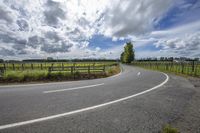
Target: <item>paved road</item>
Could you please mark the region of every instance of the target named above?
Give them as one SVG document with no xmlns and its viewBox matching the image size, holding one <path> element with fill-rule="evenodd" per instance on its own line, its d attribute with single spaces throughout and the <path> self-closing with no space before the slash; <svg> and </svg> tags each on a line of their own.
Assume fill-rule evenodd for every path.
<svg viewBox="0 0 200 133">
<path fill-rule="evenodd" d="M 91 80 L 68 82 L 44 84 L 40 84 L 20 86 L 0 86 L 0 132 L 35 132 L 47 133 L 76 132 L 94 133 L 103 132 L 113 133 L 122 132 L 157 132 L 161 129 L 163 125 L 172 121 L 177 118 L 194 92 L 186 88 L 192 87 L 186 82 L 179 80 L 181 79 L 172 80 L 165 74 L 158 72 L 146 70 L 129 66 L 123 66 L 123 72 L 113 77 Z M 181 86 L 177 81 L 183 82 Z"/>
</svg>

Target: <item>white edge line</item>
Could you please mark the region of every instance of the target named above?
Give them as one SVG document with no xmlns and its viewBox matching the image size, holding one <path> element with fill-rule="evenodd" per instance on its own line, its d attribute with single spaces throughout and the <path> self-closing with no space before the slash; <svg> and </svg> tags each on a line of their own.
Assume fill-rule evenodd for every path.
<svg viewBox="0 0 200 133">
<path fill-rule="evenodd" d="M 46 94 L 47 93 L 61 92 L 66 91 L 76 90 L 86 88 L 90 88 L 103 85 L 105 84 L 103 83 L 99 84 L 91 85 L 86 86 L 76 87 L 66 89 L 52 90 L 48 91 L 44 91 L 42 92 Z"/>
<path fill-rule="evenodd" d="M 13 124 L 2 125 L 0 126 L 0 130 L 10 128 L 17 127 L 21 126 L 35 123 L 45 121 L 54 119 L 70 115 L 83 112 L 91 110 L 102 107 L 116 103 L 126 100 L 127 100 L 134 97 L 147 93 L 156 89 L 162 86 L 168 82 L 169 78 L 167 74 L 163 73 L 166 77 L 165 81 L 158 85 L 154 87 L 139 93 L 126 97 L 116 100 L 101 104 L 85 108 L 77 110 L 64 113 L 50 116 L 46 117 L 39 118 L 37 119 L 29 120 L 21 122 L 11 123 Z"/>
</svg>

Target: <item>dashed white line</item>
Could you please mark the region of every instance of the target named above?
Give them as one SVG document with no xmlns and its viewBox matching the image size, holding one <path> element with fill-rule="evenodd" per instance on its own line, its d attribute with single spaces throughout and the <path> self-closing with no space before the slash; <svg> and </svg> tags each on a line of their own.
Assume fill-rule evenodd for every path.
<svg viewBox="0 0 200 133">
<path fill-rule="evenodd" d="M 105 103 L 89 107 L 77 110 L 64 113 L 50 116 L 46 117 L 44 117 L 36 119 L 26 121 L 13 123 L 12 124 L 2 125 L 0 126 L 0 130 L 10 128 L 26 125 L 35 123 L 45 121 L 54 119 L 63 117 L 74 114 L 83 112 L 95 109 L 109 105 L 120 102 L 126 100 L 130 99 L 135 97 L 149 92 L 157 89 L 162 86 L 168 82 L 169 78 L 167 74 L 163 73 L 166 77 L 165 81 L 164 81 L 158 85 L 154 87 L 139 93 L 132 95 L 119 99 Z"/>
<path fill-rule="evenodd" d="M 77 87 L 70 88 L 64 89 L 55 90 L 45 91 L 42 93 L 52 93 L 59 92 L 68 91 L 81 89 L 88 88 L 90 88 L 100 86 L 105 84 L 103 83 L 99 84 L 97 84 L 85 86 Z"/>
<path fill-rule="evenodd" d="M 138 72 L 137 75 L 138 76 L 142 73 L 140 72 Z"/>
</svg>

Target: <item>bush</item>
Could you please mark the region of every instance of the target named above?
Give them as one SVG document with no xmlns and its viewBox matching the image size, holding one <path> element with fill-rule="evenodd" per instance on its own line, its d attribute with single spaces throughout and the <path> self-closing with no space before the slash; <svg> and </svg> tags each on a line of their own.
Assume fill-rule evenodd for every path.
<svg viewBox="0 0 200 133">
<path fill-rule="evenodd" d="M 169 125 L 167 125 L 163 128 L 162 133 L 179 133 L 178 129 L 174 128 Z"/>
<path fill-rule="evenodd" d="M 114 66 L 112 67 L 111 67 L 106 70 L 106 73 L 109 77 L 109 75 L 113 75 L 119 73 L 120 71 L 120 67 L 118 66 Z"/>
</svg>

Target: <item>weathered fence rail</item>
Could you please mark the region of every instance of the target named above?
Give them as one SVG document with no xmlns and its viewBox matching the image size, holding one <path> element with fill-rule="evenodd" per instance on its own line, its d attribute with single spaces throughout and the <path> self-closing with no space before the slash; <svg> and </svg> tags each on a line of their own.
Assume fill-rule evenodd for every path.
<svg viewBox="0 0 200 133">
<path fill-rule="evenodd" d="M 89 67 L 87 66 L 94 67 L 98 67 L 96 66 L 101 67 L 99 66 L 115 65 L 116 63 L 107 64 L 99 63 L 0 63 L 0 67 L 3 68 L 5 69 L 3 70 L 14 70 L 12 71 L 19 70 L 21 71 L 26 70 L 48 70 L 50 66 L 51 67 L 55 67 L 64 68 L 71 67 L 73 66 L 77 68 L 80 67 Z"/>
<path fill-rule="evenodd" d="M 191 61 L 185 62 L 151 62 L 147 61 L 149 62 L 134 62 L 132 63 L 133 65 L 142 67 L 150 69 L 165 71 L 177 73 L 183 74 L 187 75 L 196 76 L 200 77 L 200 62 Z"/>
<path fill-rule="evenodd" d="M 56 67 L 52 66 L 48 68 L 48 72 L 50 73 L 55 72 L 66 72 L 70 73 L 70 74 L 75 76 L 75 74 L 80 73 L 82 73 L 83 75 L 83 73 L 88 75 L 89 78 L 91 76 L 89 75 L 96 73 L 100 73 L 105 74 L 106 72 L 106 67 L 111 67 L 115 65 L 104 65 L 102 66 L 71 66 L 63 67 L 65 66 L 61 67 Z"/>
<path fill-rule="evenodd" d="M 88 74 L 90 77 L 90 74 L 99 73 L 105 74 L 106 73 L 106 69 L 110 67 L 118 65 L 118 63 L 106 64 L 101 64 L 91 63 L 86 65 L 84 64 L 79 64 L 73 63 L 69 65 L 70 64 L 63 64 L 65 63 L 58 64 L 54 63 L 48 64 L 42 63 L 44 64 L 35 64 L 29 63 L 31 64 L 1 64 L 0 69 L 0 77 L 3 77 L 4 73 L 8 71 L 16 71 L 20 72 L 27 71 L 34 71 L 32 70 L 41 71 L 48 71 L 48 73 L 59 72 L 67 72 L 72 75 L 75 75 L 79 73 L 86 74 Z"/>
</svg>

